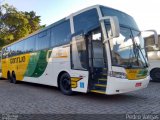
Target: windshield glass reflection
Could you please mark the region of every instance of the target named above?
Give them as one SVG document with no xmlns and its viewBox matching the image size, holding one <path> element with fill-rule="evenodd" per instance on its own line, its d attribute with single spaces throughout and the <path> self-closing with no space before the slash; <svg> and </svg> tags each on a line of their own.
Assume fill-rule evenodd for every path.
<svg viewBox="0 0 160 120">
<path fill-rule="evenodd" d="M 140 36 L 140 32 L 134 31 L 132 29 L 132 33 L 131 30 L 129 28 L 121 27 L 120 30 L 120 36 L 118 38 L 114 38 L 111 40 L 110 41 L 111 52 L 112 58 L 112 65 L 117 66 L 122 66 L 128 68 L 143 68 L 147 66 L 146 57 L 144 49 L 141 48 L 144 48 L 144 41 L 142 37 Z M 107 32 L 110 33 L 110 31 Z M 108 26 L 107 27 L 108 29 Z"/>
</svg>

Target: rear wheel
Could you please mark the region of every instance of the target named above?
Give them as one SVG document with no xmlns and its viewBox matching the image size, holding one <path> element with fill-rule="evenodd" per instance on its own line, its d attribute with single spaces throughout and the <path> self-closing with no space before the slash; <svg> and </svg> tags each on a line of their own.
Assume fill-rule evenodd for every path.
<svg viewBox="0 0 160 120">
<path fill-rule="evenodd" d="M 72 95 L 73 93 L 73 91 L 71 89 L 71 79 L 69 74 L 68 73 L 64 73 L 60 78 L 59 83 L 59 87 L 62 93 L 66 95 Z"/>
<path fill-rule="evenodd" d="M 11 84 L 12 83 L 13 83 L 10 73 L 8 71 L 7 78 Z"/>
<path fill-rule="evenodd" d="M 14 73 L 12 73 L 12 81 L 15 85 L 17 83 L 16 76 L 16 74 Z"/>
<path fill-rule="evenodd" d="M 160 68 L 156 68 L 152 70 L 151 69 L 150 76 L 151 77 L 153 81 L 159 81 L 160 83 Z"/>
</svg>

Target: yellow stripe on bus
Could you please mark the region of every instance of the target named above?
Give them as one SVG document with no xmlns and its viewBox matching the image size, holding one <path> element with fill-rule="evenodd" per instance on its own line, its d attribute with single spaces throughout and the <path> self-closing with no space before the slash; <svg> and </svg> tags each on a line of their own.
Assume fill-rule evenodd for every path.
<svg viewBox="0 0 160 120">
<path fill-rule="evenodd" d="M 30 58 L 30 54 L 22 54 L 24 55 L 15 56 L 10 58 L 2 59 L 2 65 L 3 71 L 2 69 L 2 74 L 4 78 L 8 78 L 7 77 L 8 70 L 11 74 L 13 70 L 16 74 L 16 79 L 19 80 L 23 80 L 25 72 L 26 72 L 27 68 Z"/>
</svg>

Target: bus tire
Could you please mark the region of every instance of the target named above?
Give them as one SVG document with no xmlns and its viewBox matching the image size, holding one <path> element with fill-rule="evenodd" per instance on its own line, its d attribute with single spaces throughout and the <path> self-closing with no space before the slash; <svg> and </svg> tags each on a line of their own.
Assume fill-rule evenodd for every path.
<svg viewBox="0 0 160 120">
<path fill-rule="evenodd" d="M 59 83 L 59 87 L 61 91 L 64 95 L 72 95 L 73 93 L 72 89 L 71 88 L 71 79 L 69 74 L 67 73 L 63 73 L 60 78 Z"/>
<path fill-rule="evenodd" d="M 152 71 L 151 69 L 150 76 L 153 81 L 159 81 L 160 83 L 160 68 L 154 68 Z"/>
<path fill-rule="evenodd" d="M 16 76 L 16 75 L 13 71 L 12 76 L 12 81 L 15 85 L 17 83 Z"/>
<path fill-rule="evenodd" d="M 7 74 L 7 79 L 8 79 L 10 83 L 14 83 L 13 82 L 9 71 Z"/>
</svg>

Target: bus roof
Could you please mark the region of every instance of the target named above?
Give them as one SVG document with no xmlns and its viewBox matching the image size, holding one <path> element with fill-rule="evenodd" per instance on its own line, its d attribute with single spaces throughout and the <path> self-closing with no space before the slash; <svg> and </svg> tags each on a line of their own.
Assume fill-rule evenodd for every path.
<svg viewBox="0 0 160 120">
<path fill-rule="evenodd" d="M 12 43 L 2 47 L 2 49 L 11 45 L 19 42 L 25 39 L 37 34 L 46 30 L 49 28 L 50 28 L 59 24 L 70 18 L 70 16 L 74 16 L 81 13 L 86 11 L 100 6 L 101 5 L 93 5 L 95 6 L 91 6 L 78 11 L 69 15 L 69 16 L 59 20 L 56 22 L 51 24 L 44 28 L 38 30 L 20 39 Z"/>
<path fill-rule="evenodd" d="M 118 10 L 117 10 L 113 8 L 101 5 L 94 5 L 89 7 L 88 7 L 78 11 L 74 13 L 72 13 L 68 16 L 64 18 L 59 20 L 56 22 L 51 24 L 44 28 L 38 30 L 20 39 L 12 43 L 2 47 L 2 49 L 11 45 L 19 42 L 23 40 L 25 40 L 25 39 L 37 34 L 46 30 L 59 24 L 65 21 L 71 17 L 71 16 L 75 16 L 79 14 L 94 8 L 104 7 L 109 8 L 115 10 L 119 12 L 123 12 Z"/>
</svg>

